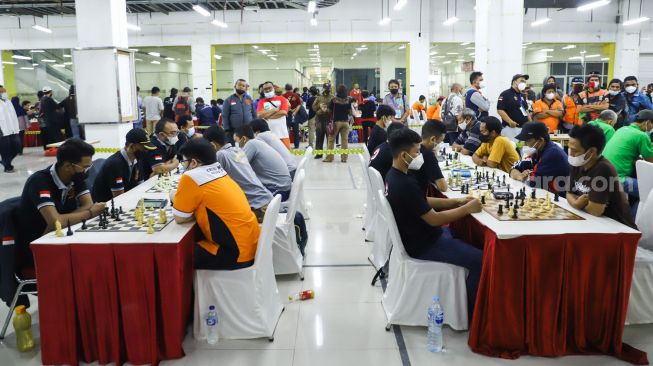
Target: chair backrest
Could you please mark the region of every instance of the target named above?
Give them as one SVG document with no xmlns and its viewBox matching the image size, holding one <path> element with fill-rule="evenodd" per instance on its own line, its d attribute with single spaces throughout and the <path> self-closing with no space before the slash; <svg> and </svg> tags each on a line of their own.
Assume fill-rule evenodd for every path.
<svg viewBox="0 0 653 366">
<path fill-rule="evenodd" d="M 396 222 L 395 218 L 389 203 L 386 198 L 383 190 L 377 191 L 378 212 L 386 223 L 389 230 L 391 242 L 393 247 L 393 250 L 399 254 L 403 257 L 407 257 L 407 252 L 406 252 L 401 239 Z"/>
<path fill-rule="evenodd" d="M 300 172 L 298 171 L 305 169 L 306 164 L 307 162 L 307 158 L 305 157 L 303 157 L 300 161 L 298 165 L 297 164 L 296 172 Z"/>
<path fill-rule="evenodd" d="M 308 159 L 312 158 L 313 150 L 314 152 L 313 148 L 309 146 L 305 151 L 304 156 L 307 160 Z"/>
<path fill-rule="evenodd" d="M 255 265 L 259 266 L 263 265 L 267 262 L 272 263 L 272 244 L 281 202 L 281 195 L 276 195 L 268 205 L 268 207 L 265 213 L 259 237 L 255 258 Z"/>
<path fill-rule="evenodd" d="M 303 185 L 305 177 L 305 172 L 303 168 L 302 170 L 298 170 L 295 174 L 295 178 L 293 182 L 289 199 L 289 206 L 286 218 L 286 224 L 293 224 L 295 215 L 297 211 L 298 203 L 299 192 L 303 190 Z"/>
<path fill-rule="evenodd" d="M 651 190 L 653 190 L 653 163 L 648 162 L 643 160 L 636 161 L 636 169 L 638 180 L 640 202 L 645 203 L 650 194 Z"/>
<path fill-rule="evenodd" d="M 372 167 L 368 167 L 368 174 L 371 187 L 372 191 L 376 192 L 380 190 L 384 192 L 385 192 L 385 185 L 383 181 L 383 179 L 380 174 L 376 169 Z M 376 195 L 374 195 L 375 200 L 377 199 Z"/>
<path fill-rule="evenodd" d="M 363 183 L 366 188 L 368 192 L 372 192 L 369 178 L 368 173 L 368 165 L 365 160 L 364 156 L 359 154 L 358 157 L 361 168 L 362 174 Z"/>
<path fill-rule="evenodd" d="M 364 159 L 366 168 L 368 166 L 369 166 L 371 159 L 371 157 L 367 148 L 367 146 L 364 146 L 363 149 L 363 153 L 362 155 Z"/>
<path fill-rule="evenodd" d="M 85 182 L 86 182 L 87 188 L 92 191 L 92 188 L 94 184 L 94 182 L 102 167 L 106 159 L 102 158 L 99 158 L 94 160 L 91 169 L 89 169 L 88 176 Z"/>
</svg>

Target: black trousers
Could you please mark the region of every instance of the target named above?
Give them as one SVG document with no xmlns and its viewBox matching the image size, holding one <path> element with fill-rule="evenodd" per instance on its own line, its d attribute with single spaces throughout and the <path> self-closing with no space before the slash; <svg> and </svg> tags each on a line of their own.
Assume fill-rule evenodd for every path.
<svg viewBox="0 0 653 366">
<path fill-rule="evenodd" d="M 13 165 L 11 164 L 14 158 L 17 156 L 21 146 L 18 134 L 9 135 L 0 137 L 0 154 L 1 162 L 4 167 L 4 170 L 7 171 L 13 170 Z"/>
<path fill-rule="evenodd" d="M 254 262 L 253 260 L 248 262 L 236 262 L 234 256 L 224 255 L 219 249 L 217 255 L 213 255 L 200 246 L 196 244 L 194 250 L 194 268 L 199 270 L 203 269 L 208 270 L 232 270 L 250 267 Z"/>
<path fill-rule="evenodd" d="M 323 150 L 324 148 L 324 144 L 326 137 L 327 133 L 327 129 L 326 127 L 327 121 L 316 118 L 316 142 L 315 149 L 318 150 Z"/>
</svg>

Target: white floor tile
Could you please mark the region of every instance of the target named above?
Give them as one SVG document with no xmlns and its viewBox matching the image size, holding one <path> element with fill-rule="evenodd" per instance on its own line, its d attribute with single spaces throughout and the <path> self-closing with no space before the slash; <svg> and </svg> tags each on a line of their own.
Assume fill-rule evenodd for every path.
<svg viewBox="0 0 653 366">
<path fill-rule="evenodd" d="M 396 350 L 343 350 L 333 351 L 325 350 L 317 351 L 313 350 L 309 351 L 297 350 L 296 349 L 293 366 L 361 366 L 365 365 L 378 366 L 402 366 L 399 354 Z"/>
<path fill-rule="evenodd" d="M 162 362 L 161 365 L 170 366 L 245 366 L 291 366 L 293 361 L 293 351 L 289 350 L 208 350 L 200 349 L 188 354 L 184 359 Z"/>
<path fill-rule="evenodd" d="M 369 284 L 375 273 L 372 267 L 354 267 L 332 268 L 310 268 L 305 271 L 305 280 L 302 285 L 303 290 L 311 289 L 315 291 L 317 297 L 309 302 L 318 305 L 326 303 L 348 303 L 352 302 L 371 303 L 380 303 L 383 294 L 379 283 L 374 288 Z M 366 283 L 369 285 L 361 285 Z"/>
</svg>

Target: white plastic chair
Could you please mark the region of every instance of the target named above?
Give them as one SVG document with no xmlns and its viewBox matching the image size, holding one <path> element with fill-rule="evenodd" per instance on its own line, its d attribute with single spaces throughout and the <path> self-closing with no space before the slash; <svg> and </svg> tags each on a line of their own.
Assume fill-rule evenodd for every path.
<svg viewBox="0 0 653 366">
<path fill-rule="evenodd" d="M 309 146 L 305 151 L 304 156 L 305 158 L 310 159 L 313 157 L 313 153 L 314 149 L 313 148 Z"/>
<path fill-rule="evenodd" d="M 369 213 L 373 215 L 374 244 L 368 258 L 369 260 L 378 271 L 380 269 L 385 265 L 389 258 L 392 245 L 389 236 L 388 226 L 384 219 L 383 215 L 379 214 L 378 196 L 373 193 L 375 210 Z M 372 167 L 368 167 L 368 174 L 372 192 L 385 191 L 385 188 L 383 180 L 379 172 Z"/>
<path fill-rule="evenodd" d="M 298 200 L 297 211 L 303 215 L 305 220 L 307 220 L 310 218 L 308 214 L 308 206 L 306 202 L 304 193 L 303 189 L 298 192 Z M 297 176 L 297 172 L 303 169 L 306 173 L 306 167 L 308 163 L 308 159 L 305 155 L 300 161 L 296 168 L 295 179 Z M 286 202 L 282 202 L 281 207 L 281 211 L 288 211 L 290 203 L 288 199 Z"/>
<path fill-rule="evenodd" d="M 468 326 L 466 286 L 466 270 L 462 267 L 439 262 L 420 260 L 412 258 L 407 254 L 400 238 L 396 222 L 389 204 L 383 191 L 377 191 L 379 210 L 388 227 L 393 248 L 390 258 L 390 267 L 389 279 L 382 302 L 387 318 L 386 330 L 390 330 L 392 324 L 415 326 L 427 326 L 427 310 L 432 301 L 433 296 L 438 295 L 445 314 L 445 323 L 457 330 L 465 330 Z"/>
<path fill-rule="evenodd" d="M 636 256 L 635 265 L 633 273 L 626 324 L 648 324 L 653 323 L 653 302 L 650 301 L 653 297 L 653 252 L 638 246 Z"/>
<path fill-rule="evenodd" d="M 636 169 L 638 180 L 638 185 L 640 201 L 637 214 L 636 215 L 636 223 L 642 234 L 639 245 L 650 250 L 653 250 L 653 195 L 650 193 L 653 188 L 653 163 L 641 160 L 636 162 Z"/>
<path fill-rule="evenodd" d="M 367 148 L 367 146 L 364 146 L 363 149 L 363 153 L 362 155 L 364 159 L 366 168 L 368 165 L 369 167 L 370 160 L 371 162 L 371 157 Z"/>
<path fill-rule="evenodd" d="M 375 204 L 376 198 L 375 200 L 374 191 L 371 186 L 370 181 L 368 174 L 368 165 L 369 161 L 366 163 L 364 155 L 358 155 L 359 160 L 361 167 L 363 183 L 364 183 L 367 193 L 365 210 L 364 217 L 363 229 L 365 232 L 365 241 L 375 241 L 374 232 L 374 214 L 377 210 Z"/>
<path fill-rule="evenodd" d="M 270 203 L 264 217 L 255 257 L 255 262 L 251 267 L 235 270 L 196 270 L 194 278 L 195 294 L 195 306 L 193 330 L 195 340 L 205 340 L 207 336 L 207 330 L 205 317 L 210 305 L 214 305 L 219 318 L 218 337 L 228 339 L 246 339 L 267 337 L 271 342 L 274 338 L 275 329 L 284 307 L 280 297 L 273 269 L 272 258 L 272 240 L 281 200 L 281 196 L 277 195 Z"/>
<path fill-rule="evenodd" d="M 274 272 L 276 275 L 285 274 L 299 274 L 301 280 L 304 280 L 303 267 L 303 257 L 297 244 L 294 222 L 295 214 L 299 203 L 298 197 L 303 187 L 305 176 L 304 169 L 296 172 L 295 179 L 293 182 L 289 199 L 289 207 L 287 213 L 279 213 L 276 224 L 273 241 L 272 251 Z"/>
</svg>

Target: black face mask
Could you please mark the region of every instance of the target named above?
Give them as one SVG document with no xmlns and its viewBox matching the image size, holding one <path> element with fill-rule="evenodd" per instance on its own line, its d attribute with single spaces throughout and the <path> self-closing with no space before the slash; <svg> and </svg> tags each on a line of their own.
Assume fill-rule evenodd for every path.
<svg viewBox="0 0 653 366">
<path fill-rule="evenodd" d="M 135 156 L 137 160 L 141 161 L 146 159 L 147 155 L 147 152 L 143 150 L 136 150 L 134 153 Z"/>
<path fill-rule="evenodd" d="M 398 93 L 399 90 L 395 88 L 391 88 L 393 89 L 390 89 L 391 94 L 393 94 L 393 95 Z"/>
<path fill-rule="evenodd" d="M 75 172 L 72 177 L 72 181 L 76 182 L 80 182 L 85 181 L 88 177 L 88 172 Z"/>
<path fill-rule="evenodd" d="M 242 90 L 236 89 L 236 93 L 239 95 L 243 95 L 245 92 L 246 91 Z"/>
<path fill-rule="evenodd" d="M 479 140 L 484 143 L 489 141 L 490 139 L 490 135 L 488 134 L 489 135 L 480 134 L 479 136 Z"/>
</svg>

